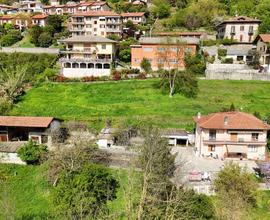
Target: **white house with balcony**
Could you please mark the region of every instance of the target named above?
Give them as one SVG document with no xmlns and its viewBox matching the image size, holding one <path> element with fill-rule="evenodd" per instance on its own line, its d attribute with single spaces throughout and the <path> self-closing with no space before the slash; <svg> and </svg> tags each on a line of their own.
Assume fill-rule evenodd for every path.
<svg viewBox="0 0 270 220">
<path fill-rule="evenodd" d="M 225 39 L 225 38 L 234 40 L 239 43 L 252 43 L 255 38 L 257 34 L 258 28 L 261 22 L 261 21 L 255 18 L 252 18 L 244 16 L 238 16 L 224 21 L 218 25 L 217 26 L 217 38 L 220 39 Z"/>
<path fill-rule="evenodd" d="M 110 11 L 86 11 L 88 12 L 77 13 L 72 15 L 71 20 L 69 24 L 69 30 L 72 34 L 72 36 L 80 36 L 84 35 L 95 36 L 101 36 L 105 37 L 109 35 L 114 35 L 121 36 L 122 34 L 122 20 L 120 14 Z"/>
<path fill-rule="evenodd" d="M 105 76 L 109 76 L 111 71 L 111 66 L 115 58 L 116 48 L 116 41 L 111 40 L 103 37 L 97 36 L 76 36 L 63 40 L 59 41 L 65 44 L 65 50 L 61 52 L 64 56 L 60 59 L 61 67 L 61 72 L 63 76 L 71 78 L 77 78 L 93 76 L 96 77 Z"/>
<path fill-rule="evenodd" d="M 256 160 L 265 160 L 266 154 L 267 136 L 267 132 L 270 128 L 270 126 L 252 115 L 243 112 L 235 111 L 230 112 L 224 112 L 214 113 L 204 116 L 199 115 L 193 119 L 196 123 L 195 144 L 196 155 L 204 157 L 227 158 L 236 158 Z"/>
</svg>

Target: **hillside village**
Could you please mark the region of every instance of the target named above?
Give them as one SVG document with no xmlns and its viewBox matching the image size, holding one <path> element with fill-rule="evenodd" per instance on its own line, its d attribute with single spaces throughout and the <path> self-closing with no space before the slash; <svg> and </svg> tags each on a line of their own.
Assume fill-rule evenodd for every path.
<svg viewBox="0 0 270 220">
<path fill-rule="evenodd" d="M 196 1 L 140 0 L 75 1 L 57 0 L 2 0 L 0 6 L 0 219 L 180 219 L 215 219 L 219 220 L 270 219 L 269 203 L 270 163 L 270 112 L 268 108 L 270 101 L 270 0 L 247 1 L 200 0 Z"/>
</svg>

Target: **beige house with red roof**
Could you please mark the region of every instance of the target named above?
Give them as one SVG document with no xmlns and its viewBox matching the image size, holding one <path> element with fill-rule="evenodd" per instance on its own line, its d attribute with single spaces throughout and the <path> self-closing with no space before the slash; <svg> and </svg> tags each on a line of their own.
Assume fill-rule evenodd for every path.
<svg viewBox="0 0 270 220">
<path fill-rule="evenodd" d="M 270 72 L 270 34 L 259 34 L 254 41 L 254 45 L 255 43 L 257 47 L 257 51 L 259 52 L 260 56 L 260 63 L 268 68 L 268 72 Z"/>
<path fill-rule="evenodd" d="M 37 25 L 43 27 L 47 24 L 48 15 L 42 14 L 37 14 L 33 16 L 32 17 L 32 25 Z"/>
<path fill-rule="evenodd" d="M 146 23 L 146 19 L 145 14 L 144 12 L 133 12 L 129 13 L 123 13 L 121 14 L 123 22 L 124 23 L 125 23 L 130 20 L 131 21 L 135 24 L 141 24 Z"/>
<path fill-rule="evenodd" d="M 196 123 L 195 144 L 196 153 L 198 156 L 222 158 L 245 158 L 253 160 L 265 160 L 267 139 L 267 132 L 270 128 L 270 126 L 252 115 L 242 112 L 235 111 L 231 112 L 224 112 L 214 113 L 204 116 L 199 115 L 193 119 Z"/>
<path fill-rule="evenodd" d="M 245 16 L 238 16 L 224 21 L 218 25 L 217 26 L 217 38 L 222 39 L 228 38 L 236 41 L 239 43 L 252 43 L 255 38 L 257 34 L 258 28 L 261 22 L 259 19 L 247 17 Z"/>
</svg>

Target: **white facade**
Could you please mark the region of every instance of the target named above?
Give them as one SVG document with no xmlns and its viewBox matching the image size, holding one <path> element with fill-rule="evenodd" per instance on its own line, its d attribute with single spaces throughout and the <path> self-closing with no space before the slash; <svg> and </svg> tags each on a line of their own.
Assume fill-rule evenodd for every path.
<svg viewBox="0 0 270 220">
<path fill-rule="evenodd" d="M 246 154 L 247 159 L 258 160 L 256 159 L 264 160 L 265 158 L 266 147 L 267 139 L 267 131 L 265 130 L 219 130 L 214 130 L 204 129 L 197 126 L 196 130 L 195 139 L 195 146 L 197 155 L 202 156 L 206 156 L 222 158 L 229 157 L 231 153 L 233 156 L 241 156 L 241 154 L 244 158 Z"/>
<path fill-rule="evenodd" d="M 234 40 L 240 43 L 252 43 L 255 38 L 257 34 L 260 21 L 258 20 L 245 17 L 237 17 L 230 20 L 225 21 L 219 25 L 217 27 L 217 38 L 221 39 L 225 39 L 226 38 Z"/>
<path fill-rule="evenodd" d="M 16 154 L 18 153 L 12 153 L 0 152 L 0 163 L 9 163 L 16 164 L 25 165 L 26 163 L 22 161 L 18 155 Z"/>
<path fill-rule="evenodd" d="M 94 15 L 77 15 L 72 17 L 70 31 L 72 32 L 72 36 L 89 35 L 97 36 L 101 36 L 105 37 L 109 35 L 114 34 L 120 36 L 121 36 L 122 32 L 122 23 L 120 15 L 106 15 L 101 13 L 100 16 Z"/>
</svg>

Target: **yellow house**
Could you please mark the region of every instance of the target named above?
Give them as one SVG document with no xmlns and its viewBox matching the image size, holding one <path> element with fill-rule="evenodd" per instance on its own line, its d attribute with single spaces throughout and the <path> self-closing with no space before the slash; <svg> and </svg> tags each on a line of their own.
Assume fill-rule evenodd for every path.
<svg viewBox="0 0 270 220">
<path fill-rule="evenodd" d="M 62 70 L 62 74 L 66 77 L 73 77 L 77 78 L 89 76 L 106 76 L 110 75 L 111 65 L 115 58 L 116 48 L 116 41 L 110 40 L 110 39 L 98 36 L 75 36 L 70 38 L 59 41 L 65 44 L 65 50 L 62 52 L 64 57 L 60 59 Z"/>
</svg>

